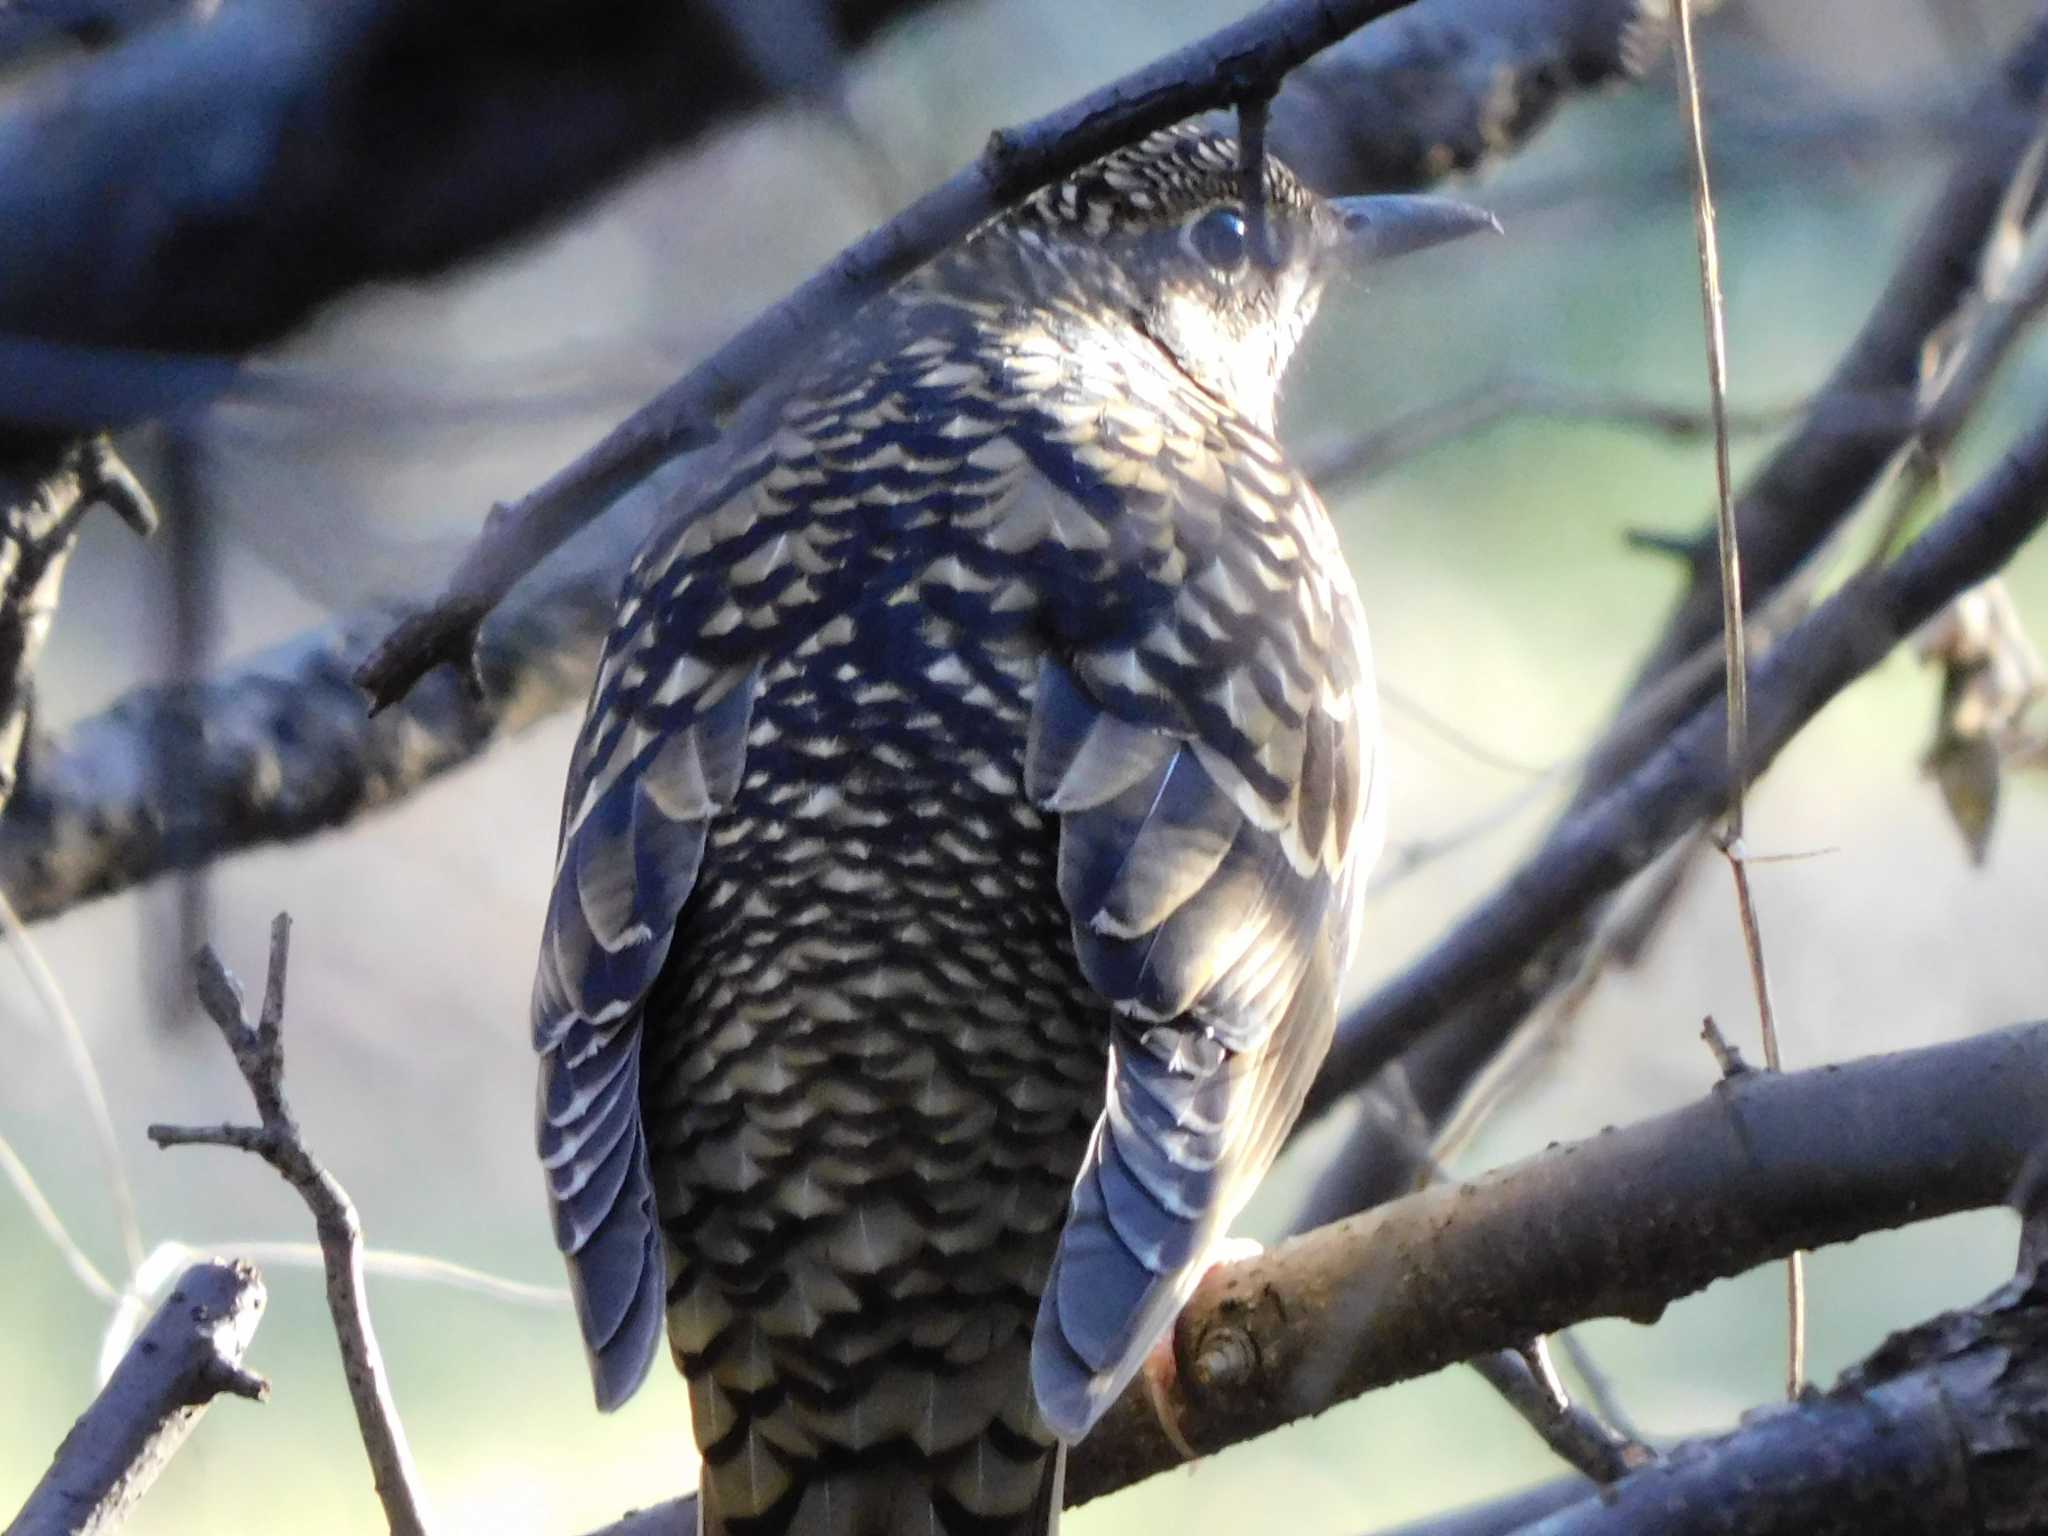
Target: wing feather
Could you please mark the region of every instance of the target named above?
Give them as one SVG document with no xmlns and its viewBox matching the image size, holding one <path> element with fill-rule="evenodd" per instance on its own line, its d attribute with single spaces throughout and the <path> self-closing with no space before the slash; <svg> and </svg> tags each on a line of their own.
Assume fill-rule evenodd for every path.
<svg viewBox="0 0 2048 1536">
<path fill-rule="evenodd" d="M 620 730 L 617 719 L 646 709 L 645 699 L 608 696 L 601 680 L 570 779 L 565 830 L 533 989 L 533 1043 L 541 1055 L 536 1133 L 560 1247 L 565 1255 L 600 1408 L 613 1409 L 638 1389 L 658 1349 L 663 1324 L 664 1272 L 658 1215 L 640 1109 L 640 1007 L 665 962 L 679 915 L 697 879 L 710 819 L 737 791 L 759 673 L 747 668 L 735 673 L 705 673 L 701 689 Z"/>
<path fill-rule="evenodd" d="M 1033 1377 L 1040 1408 L 1062 1439 L 1079 1439 L 1126 1385 L 1199 1282 L 1208 1253 L 1278 1152 L 1333 1032 L 1338 988 L 1351 945 L 1358 888 L 1375 841 L 1360 831 L 1373 810 L 1368 793 L 1372 706 L 1356 603 L 1342 574 L 1279 600 L 1201 573 L 1221 568 L 1190 562 L 1193 574 L 1154 629 L 1134 642 L 1043 664 L 1027 753 L 1026 792 L 1061 819 L 1058 883 L 1084 976 L 1115 1010 L 1107 1101 L 1077 1182 L 1034 1332 Z M 1304 485 L 1295 530 L 1324 562 L 1335 545 L 1301 523 L 1323 516 Z M 1219 591 L 1238 606 L 1218 615 Z"/>
</svg>

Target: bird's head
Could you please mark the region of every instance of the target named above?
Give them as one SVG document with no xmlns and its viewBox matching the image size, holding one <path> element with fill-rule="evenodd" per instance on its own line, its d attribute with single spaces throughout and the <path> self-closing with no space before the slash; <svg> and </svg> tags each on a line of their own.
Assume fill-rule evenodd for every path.
<svg viewBox="0 0 2048 1536">
<path fill-rule="evenodd" d="M 1309 190 L 1277 159 L 1264 159 L 1262 207 L 1248 207 L 1235 139 L 1186 123 L 1151 135 L 1043 189 L 984 231 L 983 247 L 992 239 L 1011 248 L 1038 301 L 1068 309 L 1085 321 L 1100 315 L 1135 326 L 1202 387 L 1270 426 L 1281 376 L 1331 276 L 1496 225 L 1491 216 L 1466 204 L 1433 197 L 1391 196 L 1326 199 Z"/>
</svg>

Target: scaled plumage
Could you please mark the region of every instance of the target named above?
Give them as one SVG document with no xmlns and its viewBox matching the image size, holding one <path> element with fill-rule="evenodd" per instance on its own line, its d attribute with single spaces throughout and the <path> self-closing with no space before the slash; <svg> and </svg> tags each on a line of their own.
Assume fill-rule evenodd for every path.
<svg viewBox="0 0 2048 1536">
<path fill-rule="evenodd" d="M 1370 777 L 1376 724 L 1357 598 L 1322 506 L 1272 438 L 1273 391 L 1326 275 L 1316 256 L 1341 219 L 1277 165 L 1267 169 L 1271 261 L 1247 251 L 1234 144 L 1190 127 L 1158 135 L 1048 189 L 874 303 L 828 344 L 728 479 L 653 538 L 629 576 L 568 781 L 559 860 L 533 998 L 542 1156 L 602 1406 L 616 1406 L 640 1384 L 664 1325 L 692 1390 L 705 1530 L 735 1536 L 994 1536 L 1048 1530 L 1058 1511 L 1056 1440 L 1082 1436 L 1172 1322 L 1214 1242 L 1276 1153 L 1327 1044 L 1376 823 Z"/>
</svg>

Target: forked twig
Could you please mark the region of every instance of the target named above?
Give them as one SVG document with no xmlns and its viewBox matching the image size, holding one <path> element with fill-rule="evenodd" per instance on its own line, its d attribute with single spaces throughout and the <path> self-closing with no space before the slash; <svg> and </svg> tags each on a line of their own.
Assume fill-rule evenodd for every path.
<svg viewBox="0 0 2048 1536">
<path fill-rule="evenodd" d="M 329 1307 L 340 1345 L 348 1387 L 380 1500 L 393 1536 L 424 1536 L 427 1526 L 409 1449 L 393 1400 L 367 1305 L 360 1221 L 348 1194 L 308 1149 L 284 1096 L 281 1035 L 290 931 L 290 915 L 281 913 L 273 920 L 268 973 L 261 1012 L 253 1026 L 245 1017 L 242 987 L 209 946 L 197 958 L 200 1005 L 217 1025 L 256 1103 L 260 1124 L 189 1127 L 152 1124 L 147 1133 L 158 1146 L 211 1145 L 232 1147 L 261 1157 L 297 1191 L 312 1211 L 324 1261 Z"/>
<path fill-rule="evenodd" d="M 1708 169 L 1691 0 L 1678 0 L 1677 15 L 1682 108 L 1688 137 L 1714 442 L 1717 544 L 1720 566 L 1727 705 L 1727 752 L 1730 778 L 1727 829 L 1718 843 L 1730 866 L 1768 1069 L 1781 1070 L 1781 1054 L 1761 934 L 1745 863 L 1745 779 L 1749 745 L 1747 663 L 1738 537 L 1730 459 L 1727 401 L 1728 367 L 1718 245 Z M 1805 1381 L 1806 1304 L 1803 1254 L 1794 1251 L 1787 1259 L 1788 1342 L 1787 1395 L 1796 1399 Z"/>
</svg>

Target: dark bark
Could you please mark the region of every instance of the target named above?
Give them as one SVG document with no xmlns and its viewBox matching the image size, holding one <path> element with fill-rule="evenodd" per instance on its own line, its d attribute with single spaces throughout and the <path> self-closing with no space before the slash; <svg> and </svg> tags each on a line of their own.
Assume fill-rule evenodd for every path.
<svg viewBox="0 0 2048 1536">
<path fill-rule="evenodd" d="M 2023 1533 L 2048 1529 L 2048 1282 L 2037 1271 L 2023 1275 L 1980 1305 L 1898 1333 L 1826 1394 L 1813 1394 L 1791 1409 L 1758 1414 L 1734 1435 L 1686 1446 L 1600 1494 L 1522 1529 L 1519 1536 L 1632 1536 L 1651 1529 L 1663 1536 L 1923 1536 L 1930 1532 Z"/>
</svg>

